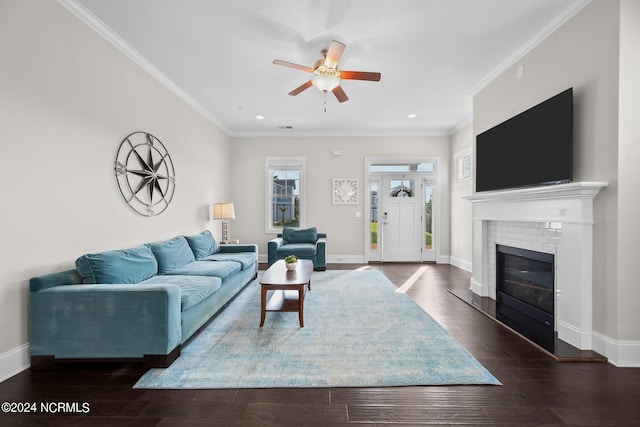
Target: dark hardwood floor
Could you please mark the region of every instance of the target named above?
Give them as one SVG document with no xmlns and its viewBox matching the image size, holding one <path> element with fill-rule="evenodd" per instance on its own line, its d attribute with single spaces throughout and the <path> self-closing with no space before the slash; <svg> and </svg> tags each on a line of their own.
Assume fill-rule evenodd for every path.
<svg viewBox="0 0 640 427">
<path fill-rule="evenodd" d="M 448 288 L 468 288 L 469 273 L 447 265 L 421 264 L 382 264 L 367 267 L 382 270 L 399 288 L 421 267 L 423 273 L 406 293 L 436 319 L 470 351 L 504 385 L 500 386 L 441 386 L 419 387 L 286 389 L 192 390 L 139 390 L 131 388 L 145 370 L 140 366 L 130 364 L 88 366 L 84 365 L 63 366 L 55 371 L 41 372 L 24 371 L 0 384 L 0 402 L 46 403 L 54 414 L 0 414 L 0 426 L 58 425 L 63 426 L 281 426 L 414 425 L 418 424 L 449 425 L 552 426 L 625 426 L 640 425 L 640 369 L 617 368 L 607 363 L 580 362 L 558 363 L 529 343 L 447 292 Z M 329 268 L 356 268 L 361 266 L 334 265 Z M 76 408 L 78 413 L 65 413 Z"/>
</svg>

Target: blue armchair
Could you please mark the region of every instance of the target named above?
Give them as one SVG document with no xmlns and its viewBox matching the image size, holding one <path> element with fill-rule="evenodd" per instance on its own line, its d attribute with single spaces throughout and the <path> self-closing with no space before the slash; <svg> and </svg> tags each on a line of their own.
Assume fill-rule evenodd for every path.
<svg viewBox="0 0 640 427">
<path fill-rule="evenodd" d="M 314 270 L 321 271 L 326 270 L 326 233 L 317 233 L 316 227 L 305 229 L 284 228 L 282 233 L 268 242 L 268 266 L 270 266 L 278 260 L 283 259 L 289 255 L 294 255 L 300 259 L 307 259 L 313 261 L 314 266 Z"/>
</svg>

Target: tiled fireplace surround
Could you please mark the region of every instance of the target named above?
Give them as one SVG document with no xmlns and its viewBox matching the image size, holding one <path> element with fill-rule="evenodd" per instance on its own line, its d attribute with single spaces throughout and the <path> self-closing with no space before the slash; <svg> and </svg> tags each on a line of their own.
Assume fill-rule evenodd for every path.
<svg viewBox="0 0 640 427">
<path fill-rule="evenodd" d="M 504 221 L 493 221 L 487 221 L 487 276 L 490 289 L 490 294 L 495 300 L 496 268 L 496 244 L 498 244 L 556 255 L 556 257 L 562 241 L 562 223 L 546 221 L 542 222 Z M 558 266 L 556 264 L 556 275 Z"/>
<path fill-rule="evenodd" d="M 592 270 L 593 248 L 593 198 L 607 182 L 576 182 L 565 184 L 509 190 L 477 193 L 466 198 L 473 204 L 473 260 L 471 290 L 478 296 L 496 298 L 496 262 L 495 245 L 500 244 L 548 253 L 555 254 L 556 292 L 556 330 L 560 339 L 582 350 L 592 350 Z"/>
</svg>

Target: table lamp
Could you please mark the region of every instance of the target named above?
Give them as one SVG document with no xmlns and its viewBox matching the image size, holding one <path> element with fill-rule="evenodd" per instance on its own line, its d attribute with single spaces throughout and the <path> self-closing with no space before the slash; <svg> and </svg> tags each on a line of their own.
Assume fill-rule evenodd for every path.
<svg viewBox="0 0 640 427">
<path fill-rule="evenodd" d="M 228 226 L 227 219 L 235 219 L 235 215 L 233 202 L 222 202 L 220 203 L 215 203 L 213 209 L 213 218 L 217 220 L 222 220 L 222 243 L 226 244 L 229 243 L 228 232 Z"/>
</svg>

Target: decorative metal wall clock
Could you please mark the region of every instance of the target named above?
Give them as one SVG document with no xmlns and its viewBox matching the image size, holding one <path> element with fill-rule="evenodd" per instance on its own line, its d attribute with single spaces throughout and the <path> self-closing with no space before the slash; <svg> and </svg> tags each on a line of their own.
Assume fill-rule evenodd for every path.
<svg viewBox="0 0 640 427">
<path fill-rule="evenodd" d="M 137 131 L 124 138 L 118 149 L 115 162 L 115 175 L 120 192 L 130 207 L 140 214 L 146 216 L 153 216 L 162 213 L 168 206 L 172 199 L 175 188 L 175 174 L 173 164 L 168 152 L 160 140 L 151 134 L 143 131 Z"/>
<path fill-rule="evenodd" d="M 338 178 L 334 178 L 332 188 L 333 200 L 333 204 L 345 204 L 350 205 L 357 204 L 358 186 L 358 179 Z"/>
</svg>

